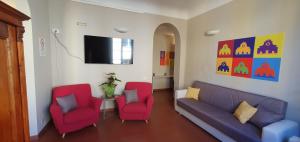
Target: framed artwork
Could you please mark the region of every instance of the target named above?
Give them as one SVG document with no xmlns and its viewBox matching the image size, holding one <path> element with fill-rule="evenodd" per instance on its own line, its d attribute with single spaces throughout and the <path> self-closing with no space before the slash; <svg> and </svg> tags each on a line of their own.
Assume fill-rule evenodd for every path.
<svg viewBox="0 0 300 142">
<path fill-rule="evenodd" d="M 220 41 L 218 43 L 216 71 L 217 74 L 247 78 L 271 81 L 279 81 L 279 76 L 281 59 L 283 51 L 284 41 L 284 33 L 279 33 L 277 34 L 273 34 L 261 36 L 252 37 Z"/>
</svg>

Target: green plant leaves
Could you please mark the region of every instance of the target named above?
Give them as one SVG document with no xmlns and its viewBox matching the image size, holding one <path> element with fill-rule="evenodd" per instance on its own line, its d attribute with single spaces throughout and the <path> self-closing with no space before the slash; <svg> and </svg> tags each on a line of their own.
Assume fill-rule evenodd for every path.
<svg viewBox="0 0 300 142">
<path fill-rule="evenodd" d="M 100 86 L 102 86 L 103 90 L 105 93 L 106 97 L 113 97 L 114 95 L 115 89 L 117 85 L 116 82 L 121 82 L 121 80 L 117 78 L 115 73 L 113 71 L 112 73 L 108 73 L 105 75 L 108 75 L 107 81 L 99 85 Z"/>
</svg>

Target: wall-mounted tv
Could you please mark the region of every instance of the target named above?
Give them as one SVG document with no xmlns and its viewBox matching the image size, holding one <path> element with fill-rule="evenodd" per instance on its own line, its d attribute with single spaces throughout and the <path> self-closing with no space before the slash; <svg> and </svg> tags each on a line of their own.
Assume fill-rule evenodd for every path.
<svg viewBox="0 0 300 142">
<path fill-rule="evenodd" d="M 85 35 L 84 38 L 84 45 L 85 59 L 85 63 L 100 64 L 133 64 L 133 43 L 134 43 L 133 39 L 121 38 L 115 38 L 107 37 L 95 36 Z"/>
</svg>

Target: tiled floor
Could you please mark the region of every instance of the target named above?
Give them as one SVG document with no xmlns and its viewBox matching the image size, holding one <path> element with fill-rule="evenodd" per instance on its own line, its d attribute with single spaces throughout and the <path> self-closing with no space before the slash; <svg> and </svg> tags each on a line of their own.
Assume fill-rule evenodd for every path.
<svg viewBox="0 0 300 142">
<path fill-rule="evenodd" d="M 173 104 L 173 93 L 170 91 L 161 91 L 157 92 L 154 92 L 155 103 L 149 123 L 147 124 L 143 121 L 126 121 L 123 125 L 118 117 L 117 112 L 113 112 L 107 113 L 107 117 L 105 120 L 101 119 L 98 123 L 96 128 L 91 126 L 76 132 L 70 133 L 66 135 L 65 139 L 62 139 L 60 135 L 57 132 L 52 123 L 46 130 L 44 134 L 38 140 L 32 142 L 218 142 L 215 138 L 182 116 L 177 113 L 174 109 Z"/>
</svg>

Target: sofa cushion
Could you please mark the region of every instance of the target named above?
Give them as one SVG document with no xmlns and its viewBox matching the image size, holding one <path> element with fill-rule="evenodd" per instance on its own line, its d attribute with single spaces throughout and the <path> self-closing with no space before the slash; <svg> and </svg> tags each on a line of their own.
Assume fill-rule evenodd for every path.
<svg viewBox="0 0 300 142">
<path fill-rule="evenodd" d="M 234 116 L 243 124 L 245 123 L 252 118 L 257 111 L 257 108 L 254 107 L 250 105 L 245 101 L 243 101 L 237 108 L 234 113 Z"/>
<path fill-rule="evenodd" d="M 186 95 L 186 98 L 191 98 L 197 100 L 198 100 L 199 96 L 200 89 L 198 88 L 196 88 L 188 87 Z"/>
<path fill-rule="evenodd" d="M 147 107 L 145 103 L 139 102 L 136 102 L 128 104 L 123 107 L 123 111 L 127 113 L 145 113 L 147 111 Z"/>
<path fill-rule="evenodd" d="M 261 132 L 257 127 L 250 123 L 241 124 L 232 114 L 221 109 L 215 106 L 209 104 L 202 101 L 198 101 L 191 99 L 183 98 L 177 100 L 177 104 L 184 109 L 208 124 L 224 133 L 225 134 L 234 139 L 237 141 L 250 142 L 260 142 L 260 136 Z"/>
<path fill-rule="evenodd" d="M 250 122 L 257 126 L 257 127 L 262 128 L 272 123 L 282 120 L 284 118 L 281 115 L 274 113 L 270 111 L 269 111 L 263 107 L 262 106 L 258 106 L 258 110 L 255 114 L 250 120 Z"/>
<path fill-rule="evenodd" d="M 96 111 L 91 108 L 87 107 L 83 107 L 85 108 L 78 108 L 65 114 L 64 117 L 64 122 L 69 124 L 74 123 L 78 123 L 78 122 L 86 120 L 93 117 L 97 117 L 97 115 L 98 115 Z"/>
</svg>

